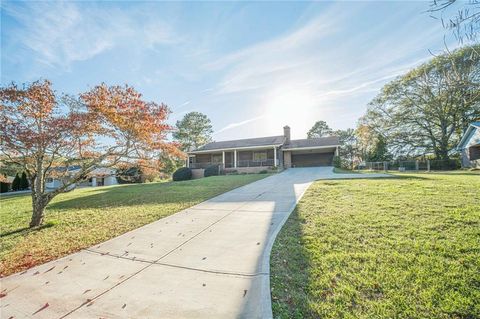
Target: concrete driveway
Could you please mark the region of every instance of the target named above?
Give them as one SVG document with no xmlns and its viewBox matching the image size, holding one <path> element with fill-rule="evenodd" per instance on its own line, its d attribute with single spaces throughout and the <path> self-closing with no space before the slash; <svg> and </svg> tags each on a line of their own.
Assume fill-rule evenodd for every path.
<svg viewBox="0 0 480 319">
<path fill-rule="evenodd" d="M 175 214 L 85 250 L 8 277 L 1 280 L 1 318 L 246 318 L 272 318 L 271 308 L 269 274 L 269 257 L 274 238 L 309 185 L 316 179 L 379 177 L 387 176 L 382 174 L 333 174 L 331 167 L 292 169 L 233 190 Z"/>
</svg>

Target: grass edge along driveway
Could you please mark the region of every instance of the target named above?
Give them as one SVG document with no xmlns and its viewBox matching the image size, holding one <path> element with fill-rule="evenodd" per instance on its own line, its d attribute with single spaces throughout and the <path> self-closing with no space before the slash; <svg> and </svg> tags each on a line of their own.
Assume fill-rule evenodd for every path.
<svg viewBox="0 0 480 319">
<path fill-rule="evenodd" d="M 440 174 L 402 174 L 390 179 L 338 180 L 317 181 L 308 190 L 277 237 L 271 256 L 271 281 L 273 314 L 275 318 L 480 318 L 480 175 L 466 172 Z"/>
<path fill-rule="evenodd" d="M 5 276 L 50 261 L 91 246 L 180 211 L 235 188 L 248 184 L 268 176 L 263 174 L 251 174 L 247 175 L 239 175 L 217 176 L 188 181 L 121 185 L 106 187 L 84 188 L 58 195 L 47 207 L 44 227 L 39 230 L 31 230 L 27 228 L 31 213 L 31 199 L 30 194 L 0 197 L 1 242 L 0 253 L 0 275 Z"/>
</svg>

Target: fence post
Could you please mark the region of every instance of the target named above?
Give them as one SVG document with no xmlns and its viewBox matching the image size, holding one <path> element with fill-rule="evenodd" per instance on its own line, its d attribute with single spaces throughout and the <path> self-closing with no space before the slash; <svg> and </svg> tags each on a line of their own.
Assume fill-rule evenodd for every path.
<svg viewBox="0 0 480 319">
<path fill-rule="evenodd" d="M 415 163 L 415 167 L 416 171 L 419 171 L 419 160 L 416 160 Z"/>
<path fill-rule="evenodd" d="M 427 163 L 427 171 L 430 172 L 430 161 L 428 158 Z"/>
</svg>

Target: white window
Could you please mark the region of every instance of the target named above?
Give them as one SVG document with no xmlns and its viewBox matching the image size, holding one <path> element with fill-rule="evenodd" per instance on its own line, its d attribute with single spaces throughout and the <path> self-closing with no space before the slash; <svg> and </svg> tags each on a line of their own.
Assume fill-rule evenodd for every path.
<svg viewBox="0 0 480 319">
<path fill-rule="evenodd" d="M 266 161 L 267 159 L 267 152 L 263 151 L 265 152 L 254 152 L 253 155 L 253 161 Z"/>
<path fill-rule="evenodd" d="M 53 182 L 53 178 L 46 178 L 46 183 L 52 183 Z"/>
</svg>

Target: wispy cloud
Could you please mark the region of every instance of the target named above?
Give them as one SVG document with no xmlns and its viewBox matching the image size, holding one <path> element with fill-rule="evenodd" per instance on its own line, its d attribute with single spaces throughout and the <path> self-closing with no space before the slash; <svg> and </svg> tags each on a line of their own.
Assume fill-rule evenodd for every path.
<svg viewBox="0 0 480 319">
<path fill-rule="evenodd" d="M 127 44 L 134 45 L 140 44 L 145 47 L 151 48 L 158 44 L 169 44 L 176 40 L 168 26 L 152 18 L 142 19 L 126 12 L 112 8 L 100 7 L 92 3 L 58 2 L 31 2 L 23 3 L 9 2 L 2 4 L 2 10 L 17 21 L 18 26 L 9 30 L 9 38 L 13 41 L 20 42 L 23 46 L 37 53 L 37 62 L 52 66 L 58 66 L 68 68 L 72 62 L 86 60 L 118 46 Z"/>
<path fill-rule="evenodd" d="M 259 120 L 265 118 L 265 115 L 260 115 L 262 116 L 259 116 L 242 121 L 238 122 L 231 123 L 218 130 L 214 132 L 214 136 L 215 135 L 228 130 L 242 126 Z"/>
<path fill-rule="evenodd" d="M 358 19 L 356 14 L 370 10 L 367 3 L 356 3 L 345 10 L 345 4 L 333 3 L 328 9 L 299 23 L 296 27 L 280 36 L 261 42 L 217 58 L 203 66 L 206 71 L 224 72 L 213 93 L 218 96 L 240 96 L 258 111 L 265 113 L 268 118 L 264 131 L 272 131 L 288 123 L 296 127 L 296 134 L 304 134 L 317 119 L 324 119 L 331 122 L 331 126 L 344 127 L 344 123 L 338 123 L 339 112 L 354 112 L 357 117 L 361 115 L 369 99 L 387 82 L 404 73 L 409 69 L 427 60 L 430 56 L 427 50 L 441 27 L 434 24 L 411 34 L 423 17 L 416 15 L 407 10 L 401 12 L 402 16 L 395 17 L 398 21 L 386 21 L 367 30 L 352 29 L 351 20 Z M 233 122 L 215 133 L 218 134 L 237 126 Z M 397 27 L 389 32 L 389 37 L 384 33 L 397 23 Z"/>
</svg>

